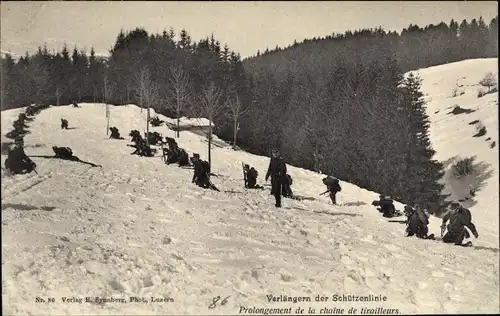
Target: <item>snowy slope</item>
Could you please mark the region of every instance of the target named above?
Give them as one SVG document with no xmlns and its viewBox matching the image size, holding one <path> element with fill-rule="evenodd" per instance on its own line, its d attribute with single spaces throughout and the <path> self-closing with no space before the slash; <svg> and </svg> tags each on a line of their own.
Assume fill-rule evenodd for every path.
<svg viewBox="0 0 500 316">
<path fill-rule="evenodd" d="M 404 225 L 384 219 L 370 204 L 379 195 L 344 182 L 338 197 L 339 206 L 331 206 L 326 196 L 318 196 L 324 189 L 320 175 L 294 167 L 289 168 L 296 194 L 317 198 L 313 201 L 284 200 L 284 209 L 277 210 L 268 191 L 252 191 L 243 189 L 241 161 L 248 163 L 260 171 L 260 182 L 267 168 L 268 158 L 226 148 L 213 147 L 213 172 L 221 176 L 212 179 L 222 192 L 208 191 L 191 184 L 192 171 L 163 163 L 161 157 L 143 158 L 131 154 L 127 135 L 131 129 L 143 130 L 146 113 L 131 105 L 111 108 L 111 126 L 117 126 L 126 140 L 107 140 L 104 104 L 83 104 L 80 109 L 68 106 L 48 108 L 35 117 L 25 141 L 27 155 L 52 155 L 51 146 L 70 146 L 80 159 L 103 165 L 103 169 L 73 162 L 35 158 L 39 175 L 2 176 L 2 286 L 3 314 L 71 315 L 156 314 L 246 314 L 252 308 L 291 308 L 292 315 L 299 306 L 307 313 L 310 306 L 319 314 L 323 308 L 344 308 L 344 314 L 352 307 L 373 309 L 372 314 L 388 313 L 376 308 L 397 309 L 402 313 L 499 313 L 498 246 L 490 249 L 486 237 L 477 240 L 475 248 L 459 248 L 437 242 L 404 237 Z M 182 131 L 178 144 L 190 153 L 197 152 L 206 159 L 206 145 L 202 136 Z M 386 295 L 387 301 L 367 302 L 332 301 L 332 295 Z M 9 129 L 19 110 L 2 111 L 2 142 L 7 141 L 3 136 Z M 268 301 L 266 295 L 310 297 L 311 301 L 295 302 Z M 94 297 L 124 299 L 127 303 L 113 302 L 97 304 Z M 226 304 L 208 308 L 216 296 L 229 297 Z M 172 298 L 174 302 L 150 303 L 150 296 Z M 59 130 L 60 117 L 68 118 L 71 130 Z M 151 129 L 173 138 L 174 132 L 164 126 Z M 83 302 L 62 302 L 63 297 L 83 298 Z M 146 297 L 148 302 L 129 302 L 131 297 Z M 327 301 L 315 302 L 316 295 L 327 296 Z M 36 302 L 37 297 L 44 299 L 44 303 Z M 85 304 L 85 297 L 93 298 Z"/>
<path fill-rule="evenodd" d="M 450 199 L 458 200 L 470 197 L 468 193 L 470 188 L 477 189 L 475 197 L 461 204 L 470 209 L 481 239 L 491 247 L 498 248 L 499 241 L 499 173 L 498 138 L 498 92 L 487 94 L 478 99 L 478 89 L 488 90 L 478 84 L 487 72 L 492 72 L 498 80 L 498 58 L 469 60 L 417 70 L 417 72 L 422 79 L 422 90 L 427 100 L 427 111 L 431 120 L 430 136 L 433 147 L 436 151 L 435 159 L 445 162 L 446 172 L 444 179 L 446 186 L 445 193 L 451 193 Z M 477 173 L 459 180 L 454 177 L 451 168 L 455 160 L 476 155 L 476 165 Z M 487 135 L 480 137 L 472 137 L 477 133 L 476 120 L 486 127 Z M 475 112 L 455 115 L 450 113 L 456 105 L 464 109 L 471 109 Z M 440 222 L 433 221 L 433 225 L 436 230 Z M 495 141 L 495 147 L 490 148 L 491 143 Z M 453 97 L 455 89 L 457 97 Z"/>
</svg>

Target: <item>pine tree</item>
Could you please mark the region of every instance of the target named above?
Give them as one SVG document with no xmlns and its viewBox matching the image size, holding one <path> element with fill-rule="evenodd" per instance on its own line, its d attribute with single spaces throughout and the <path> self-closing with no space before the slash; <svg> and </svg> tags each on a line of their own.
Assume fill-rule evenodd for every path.
<svg viewBox="0 0 500 316">
<path fill-rule="evenodd" d="M 406 119 L 406 128 L 402 137 L 406 139 L 405 158 L 405 170 L 402 180 L 405 181 L 402 196 L 404 203 L 421 204 L 427 207 L 442 200 L 442 191 L 444 187 L 440 182 L 444 173 L 442 164 L 433 159 L 435 151 L 432 149 L 428 131 L 430 123 L 428 115 L 426 113 L 425 103 L 421 90 L 421 82 L 420 78 L 411 73 L 403 80 L 401 90 L 402 95 L 401 104 L 403 116 L 403 123 Z"/>
</svg>

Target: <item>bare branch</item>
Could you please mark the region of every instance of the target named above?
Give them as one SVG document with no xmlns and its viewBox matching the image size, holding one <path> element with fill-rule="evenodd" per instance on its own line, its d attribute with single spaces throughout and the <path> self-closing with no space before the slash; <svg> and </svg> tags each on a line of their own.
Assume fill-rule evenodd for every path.
<svg viewBox="0 0 500 316">
<path fill-rule="evenodd" d="M 107 75 L 104 75 L 103 81 L 104 83 L 104 99 L 105 103 L 109 103 L 109 102 L 113 96 L 115 87 L 110 82 Z"/>
<path fill-rule="evenodd" d="M 202 114 L 206 117 L 211 121 L 221 113 L 224 108 L 224 104 L 220 102 L 221 94 L 220 89 L 216 87 L 212 82 L 210 85 L 203 90 L 202 96 L 200 101 L 201 109 Z"/>
</svg>

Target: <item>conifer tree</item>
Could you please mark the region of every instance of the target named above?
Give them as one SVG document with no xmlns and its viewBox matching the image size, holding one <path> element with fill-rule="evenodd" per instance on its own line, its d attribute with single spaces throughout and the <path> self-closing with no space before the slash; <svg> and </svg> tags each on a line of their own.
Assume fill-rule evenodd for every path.
<svg viewBox="0 0 500 316">
<path fill-rule="evenodd" d="M 434 203 L 439 203 L 442 197 L 441 193 L 444 187 L 440 182 L 441 179 L 444 174 L 442 164 L 433 159 L 435 151 L 432 149 L 428 131 L 430 124 L 429 118 L 426 112 L 425 103 L 421 89 L 421 79 L 411 73 L 402 81 L 401 94 L 402 122 L 407 126 L 402 137 L 406 140 L 406 148 L 404 148 L 405 158 L 405 168 L 400 180 L 404 183 L 402 197 L 406 203 L 415 203 L 427 205 Z"/>
</svg>

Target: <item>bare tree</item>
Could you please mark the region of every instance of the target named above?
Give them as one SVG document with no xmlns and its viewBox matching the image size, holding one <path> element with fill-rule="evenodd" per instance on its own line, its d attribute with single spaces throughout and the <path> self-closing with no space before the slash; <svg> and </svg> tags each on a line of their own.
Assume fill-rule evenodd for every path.
<svg viewBox="0 0 500 316">
<path fill-rule="evenodd" d="M 242 104 L 237 93 L 234 94 L 234 99 L 230 99 L 226 100 L 226 106 L 229 108 L 231 117 L 233 124 L 233 148 L 236 148 L 237 133 L 239 129 L 239 120 L 241 116 L 245 115 L 248 111 L 244 109 L 243 110 Z"/>
<path fill-rule="evenodd" d="M 224 104 L 220 102 L 221 94 L 220 89 L 215 86 L 213 82 L 209 86 L 204 88 L 200 99 L 201 113 L 204 116 L 209 119 L 208 144 L 208 162 L 211 170 L 211 149 L 213 120 L 219 115 L 224 108 Z"/>
<path fill-rule="evenodd" d="M 491 88 L 495 86 L 497 84 L 496 79 L 493 73 L 492 72 L 488 72 L 485 76 L 479 83 L 480 85 L 488 88 L 488 93 L 492 92 L 491 91 Z"/>
<path fill-rule="evenodd" d="M 146 128 L 146 133 L 149 134 L 150 112 L 150 108 L 155 105 L 159 103 L 160 99 L 159 87 L 157 83 L 152 80 L 150 73 L 147 67 L 143 67 L 136 76 L 137 88 L 136 92 L 141 102 L 142 107 L 142 102 L 146 105 L 147 109 Z M 146 137 L 146 142 L 149 147 L 148 137 Z"/>
<path fill-rule="evenodd" d="M 107 124 L 106 133 L 108 136 L 109 128 L 109 121 L 110 115 L 109 108 L 108 104 L 112 97 L 114 93 L 114 86 L 110 83 L 108 78 L 105 74 L 103 79 L 104 85 L 104 89 L 103 87 L 104 93 L 104 98 L 106 110 Z"/>
<path fill-rule="evenodd" d="M 180 136 L 180 118 L 181 112 L 184 106 L 188 104 L 191 97 L 192 93 L 190 89 L 190 83 L 189 74 L 179 65 L 171 68 L 171 79 L 170 79 L 172 90 L 168 99 L 169 106 L 176 109 L 177 125 L 176 137 L 179 138 Z"/>
</svg>

